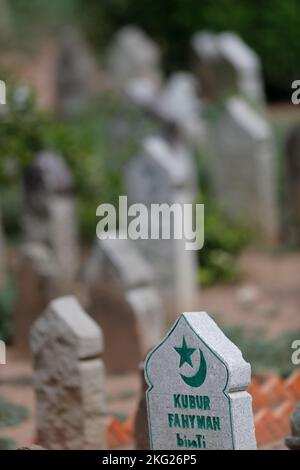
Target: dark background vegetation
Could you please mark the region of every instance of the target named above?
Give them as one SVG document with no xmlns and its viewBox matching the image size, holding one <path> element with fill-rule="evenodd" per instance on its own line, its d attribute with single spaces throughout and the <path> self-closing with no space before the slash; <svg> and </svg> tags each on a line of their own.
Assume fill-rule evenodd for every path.
<svg viewBox="0 0 300 470">
<path fill-rule="evenodd" d="M 27 34 L 34 29 L 41 32 L 50 29 L 57 28 L 66 21 L 78 23 L 85 31 L 88 38 L 101 58 L 101 52 L 117 29 L 125 24 L 135 24 L 140 26 L 161 45 L 164 58 L 164 65 L 167 71 L 187 67 L 189 55 L 189 41 L 192 34 L 199 30 L 210 30 L 217 31 L 232 30 L 238 33 L 258 54 L 262 61 L 266 85 L 267 95 L 270 100 L 289 99 L 291 81 L 300 77 L 300 44 L 299 40 L 300 22 L 300 4 L 299 0 L 184 0 L 51 0 L 10 0 L 10 4 L 16 20 L 19 37 Z"/>
</svg>

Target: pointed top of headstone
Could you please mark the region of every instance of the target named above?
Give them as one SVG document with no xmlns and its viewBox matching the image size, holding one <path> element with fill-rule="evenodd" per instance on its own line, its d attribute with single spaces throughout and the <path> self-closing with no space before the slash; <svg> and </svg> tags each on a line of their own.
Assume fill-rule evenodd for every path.
<svg viewBox="0 0 300 470">
<path fill-rule="evenodd" d="M 55 343 L 58 349 L 60 344 L 65 345 L 68 349 L 72 348 L 78 359 L 82 359 L 95 357 L 103 351 L 103 338 L 101 330 L 93 319 L 86 314 L 74 296 L 66 296 L 51 301 L 47 309 L 35 323 L 32 328 L 31 339 L 32 350 L 35 355 L 48 344 L 49 348 L 49 338 L 52 338 L 53 343 L 51 347 L 55 349 Z"/>
<path fill-rule="evenodd" d="M 147 357 L 145 364 L 145 374 L 149 387 L 147 394 L 150 437 L 153 449 L 178 449 L 182 448 L 213 449 L 256 449 L 253 418 L 250 395 L 246 392 L 251 374 L 250 365 L 244 360 L 240 351 L 223 333 L 206 312 L 193 312 L 182 314 L 164 339 Z"/>
<path fill-rule="evenodd" d="M 261 64 L 258 55 L 245 43 L 241 37 L 234 32 L 228 31 L 221 33 L 215 33 L 206 31 L 196 33 L 192 38 L 191 45 L 198 62 L 197 73 L 200 77 L 203 86 L 204 94 L 213 99 L 226 97 L 229 95 L 240 94 L 252 101 L 259 103 L 263 103 L 264 97 L 263 83 L 261 73 Z"/>
<path fill-rule="evenodd" d="M 197 138 L 201 132 L 200 116 L 201 108 L 201 104 L 197 94 L 197 83 L 195 77 L 187 72 L 181 71 L 175 73 L 170 77 L 161 93 L 158 96 L 154 103 L 154 107 L 153 111 L 157 114 L 162 121 L 173 123 L 181 129 L 186 137 L 191 138 Z"/>
<path fill-rule="evenodd" d="M 93 255 L 87 268 L 86 274 L 89 282 L 93 282 L 97 275 L 99 278 L 99 269 L 101 278 L 101 272 L 105 277 L 105 281 L 109 275 L 115 282 L 120 284 L 125 290 L 135 288 L 140 286 L 147 285 L 153 281 L 153 274 L 148 264 L 135 247 L 133 241 L 126 239 L 124 233 L 124 239 L 120 238 L 123 232 L 119 230 L 118 234 L 114 234 L 114 238 L 108 238 L 104 240 L 97 239 L 95 243 Z"/>
<path fill-rule="evenodd" d="M 120 29 L 114 37 L 107 51 L 107 63 L 112 79 L 118 87 L 124 90 L 124 87 L 134 97 L 142 98 L 144 99 L 145 87 L 147 95 L 151 90 L 151 94 L 160 87 L 161 83 L 160 60 L 160 51 L 157 45 L 144 31 L 137 27 L 128 25 Z M 135 89 L 138 83 L 138 90 Z M 126 88 L 130 82 L 130 87 Z"/>
<path fill-rule="evenodd" d="M 200 31 L 202 32 L 195 33 L 191 41 L 192 47 L 200 59 L 211 60 L 218 58 L 218 45 L 217 41 L 216 36 L 213 32 L 207 31 Z"/>
</svg>

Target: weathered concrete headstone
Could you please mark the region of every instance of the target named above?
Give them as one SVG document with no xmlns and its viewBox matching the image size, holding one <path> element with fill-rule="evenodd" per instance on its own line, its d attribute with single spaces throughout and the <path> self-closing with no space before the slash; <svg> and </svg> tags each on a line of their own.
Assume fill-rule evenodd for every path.
<svg viewBox="0 0 300 470">
<path fill-rule="evenodd" d="M 276 241 L 278 237 L 277 198 L 276 184 L 274 143 L 271 129 L 267 121 L 246 102 L 235 97 L 228 99 L 225 103 L 224 109 L 220 110 L 219 115 L 207 123 L 208 145 L 208 166 L 215 195 L 229 217 L 238 222 L 242 222 L 256 230 L 259 235 L 269 241 Z"/>
<path fill-rule="evenodd" d="M 125 186 L 128 197 L 128 204 L 141 203 L 147 207 L 149 214 L 152 204 L 166 204 L 170 207 L 174 202 L 181 205 L 193 203 L 196 192 L 195 172 L 193 160 L 188 147 L 179 140 L 170 141 L 158 136 L 144 138 L 141 153 L 129 162 L 125 171 Z M 163 297 L 167 309 L 174 320 L 175 311 L 180 307 L 193 306 L 196 284 L 196 251 L 186 251 L 184 240 L 174 239 L 174 232 L 167 219 L 161 220 L 151 220 L 151 224 L 159 223 L 166 232 L 170 229 L 170 239 L 142 239 L 136 241 L 137 245 L 155 273 L 155 282 Z M 174 226 L 182 224 L 182 221 L 174 217 Z M 148 213 L 145 222 L 150 226 Z"/>
<path fill-rule="evenodd" d="M 287 137 L 286 148 L 285 167 L 286 177 L 287 199 L 289 215 L 289 238 L 295 243 L 300 243 L 300 125 L 299 125 L 294 126 Z"/>
<path fill-rule="evenodd" d="M 14 314 L 15 345 L 20 353 L 25 354 L 29 354 L 30 350 L 29 342 L 30 330 L 34 322 L 46 307 L 50 300 L 56 296 L 59 289 L 58 284 L 58 269 L 56 264 L 54 263 L 52 254 L 50 249 L 44 245 L 36 243 L 27 243 L 21 247 L 19 254 L 18 261 L 17 290 L 17 299 Z"/>
<path fill-rule="evenodd" d="M 246 391 L 250 381 L 251 370 L 249 364 L 245 362 L 240 351 L 222 332 L 210 317 L 204 312 L 183 313 L 163 341 L 148 355 L 145 365 L 145 375 L 148 383 L 147 400 L 150 440 L 152 449 L 195 449 L 199 450 L 208 449 L 255 449 L 256 445 L 251 397 Z"/>
<path fill-rule="evenodd" d="M 151 269 L 137 251 L 132 241 L 120 239 L 107 239 L 105 240 L 97 240 L 86 269 L 86 280 L 90 290 L 91 305 L 89 310 L 92 316 L 102 327 L 106 340 L 106 348 L 104 357 L 107 368 L 112 371 L 136 370 L 138 365 L 150 348 L 160 340 L 163 332 L 164 314 L 159 295 L 153 284 L 153 275 Z M 124 344 L 122 354 L 115 344 Z"/>
<path fill-rule="evenodd" d="M 69 27 L 62 32 L 59 42 L 55 72 L 56 98 L 56 109 L 59 115 L 63 117 L 68 117 L 76 114 L 83 110 L 89 103 L 96 92 L 97 88 L 98 73 L 97 66 L 93 58 L 91 53 L 81 37 L 78 31 Z"/>
<path fill-rule="evenodd" d="M 176 72 L 171 76 L 154 104 L 153 111 L 160 117 L 162 121 L 176 124 L 182 132 L 185 137 L 192 142 L 200 142 L 203 134 L 203 129 L 201 121 L 201 104 L 197 94 L 197 83 L 195 78 L 189 72 Z"/>
<path fill-rule="evenodd" d="M 104 449 L 106 445 L 105 420 L 105 378 L 104 364 L 100 357 L 103 350 L 103 339 L 101 330 L 97 325 L 82 309 L 74 297 L 64 297 L 52 301 L 46 310 L 33 326 L 31 334 L 31 343 L 34 365 L 34 383 L 37 407 L 37 440 L 40 445 L 51 450 L 90 450 Z"/>
<path fill-rule="evenodd" d="M 24 233 L 26 241 L 44 244 L 52 250 L 54 260 L 58 267 L 58 271 L 61 281 L 61 293 L 69 293 L 77 276 L 79 261 L 79 249 L 78 232 L 72 179 L 70 172 L 61 156 L 51 152 L 41 152 L 32 164 L 25 169 L 23 178 L 24 186 Z"/>
<path fill-rule="evenodd" d="M 263 104 L 264 98 L 264 94 L 261 68 L 261 64 L 258 56 L 237 34 L 230 32 L 225 32 L 220 34 L 216 34 L 209 32 L 202 32 L 194 35 L 192 39 L 192 49 L 195 57 L 194 66 L 195 71 L 200 80 L 203 92 L 203 96 L 209 100 L 214 100 L 227 97 L 234 94 L 240 95 L 255 103 Z"/>
<path fill-rule="evenodd" d="M 142 96 L 146 95 L 153 94 L 160 88 L 162 79 L 160 68 L 160 52 L 158 47 L 143 31 L 136 27 L 128 26 L 120 30 L 113 39 L 107 53 L 107 64 L 112 80 L 120 90 L 127 90 L 130 94 Z"/>
<path fill-rule="evenodd" d="M 285 442 L 288 448 L 292 450 L 300 450 L 300 403 L 299 401 L 291 417 L 291 427 L 292 435 L 286 438 Z"/>
</svg>

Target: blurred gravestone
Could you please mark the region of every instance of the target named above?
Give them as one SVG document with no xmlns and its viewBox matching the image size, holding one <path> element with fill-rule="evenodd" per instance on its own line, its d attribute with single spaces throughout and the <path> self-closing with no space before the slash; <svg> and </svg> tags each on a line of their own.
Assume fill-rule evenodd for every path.
<svg viewBox="0 0 300 470">
<path fill-rule="evenodd" d="M 97 450 L 106 448 L 105 417 L 105 378 L 104 364 L 100 357 L 103 350 L 103 340 L 101 331 L 94 321 L 83 311 L 74 297 L 64 297 L 52 301 L 46 310 L 33 326 L 31 336 L 31 343 L 34 365 L 34 383 L 37 407 L 37 440 L 39 444 L 50 450 Z"/>
<path fill-rule="evenodd" d="M 194 56 L 194 69 L 200 80 L 203 97 L 209 100 L 214 100 L 228 97 L 229 95 L 236 94 L 243 96 L 252 102 L 260 104 L 264 103 L 264 94 L 260 59 L 253 50 L 247 46 L 239 36 L 231 32 L 225 32 L 220 34 L 216 34 L 209 32 L 196 33 L 192 39 L 192 48 Z"/>
<path fill-rule="evenodd" d="M 72 177 L 61 155 L 49 152 L 41 152 L 31 165 L 25 169 L 23 178 L 24 194 L 24 229 L 26 241 L 41 243 L 50 248 L 53 254 L 54 261 L 57 265 L 60 278 L 61 293 L 65 293 L 70 291 L 76 278 L 79 264 L 79 252 L 78 231 L 76 217 L 74 196 L 72 189 Z"/>
<path fill-rule="evenodd" d="M 51 299 L 57 295 L 58 287 L 58 278 L 57 265 L 54 263 L 52 254 L 49 248 L 36 242 L 25 244 L 20 250 L 18 262 L 17 293 L 17 299 L 14 316 L 15 344 L 19 352 L 28 354 L 30 350 L 29 345 L 29 338 L 31 326 L 45 308 Z"/>
<path fill-rule="evenodd" d="M 170 221 L 162 217 L 150 218 L 150 212 L 151 204 L 168 204 L 169 209 L 173 203 L 179 204 L 182 210 L 184 204 L 193 203 L 196 194 L 195 171 L 192 158 L 188 148 L 179 140 L 168 141 L 158 136 L 144 139 L 141 153 L 129 162 L 125 171 L 125 185 L 128 198 L 128 204 L 141 203 L 145 205 L 148 210 L 143 223 L 158 231 L 160 239 L 141 239 L 136 242 L 143 255 L 152 267 L 155 275 L 155 282 L 162 295 L 169 316 L 173 319 L 178 309 L 184 309 L 193 308 L 196 283 L 196 251 L 189 251 L 185 249 L 185 239 L 174 239 L 175 232 L 185 224 L 189 224 L 190 220 L 185 219 L 183 224 L 175 209 Z M 162 233 L 170 231 L 170 239 L 162 239 Z"/>
<path fill-rule="evenodd" d="M 61 35 L 58 47 L 55 82 L 56 86 L 56 107 L 58 114 L 64 117 L 68 117 L 77 114 L 85 109 L 96 92 L 97 86 L 97 80 L 99 79 L 97 67 L 91 53 L 81 37 L 78 31 L 72 28 L 66 28 Z"/>
<path fill-rule="evenodd" d="M 142 102 L 150 100 L 161 86 L 162 78 L 160 68 L 160 52 L 158 47 L 143 31 L 136 27 L 128 26 L 121 29 L 114 38 L 107 52 L 107 63 L 111 78 L 117 88 L 121 90 L 126 91 L 135 99 Z"/>
<path fill-rule="evenodd" d="M 177 72 L 171 76 L 154 104 L 154 108 L 153 111 L 160 117 L 163 122 L 173 123 L 181 130 L 183 135 L 192 142 L 197 142 L 201 141 L 203 130 L 201 120 L 201 104 L 197 94 L 195 78 L 188 72 Z"/>
<path fill-rule="evenodd" d="M 299 243 L 300 239 L 300 126 L 298 123 L 290 132 L 287 139 L 286 148 L 285 169 L 287 180 L 287 189 L 288 207 L 290 214 L 290 230 L 289 236 L 294 243 Z"/>
<path fill-rule="evenodd" d="M 211 178 L 215 194 L 219 202 L 230 218 L 257 230 L 260 236 L 270 241 L 276 241 L 278 236 L 275 163 L 274 145 L 271 128 L 265 119 L 244 101 L 238 98 L 231 98 L 226 101 L 224 109 L 220 111 L 219 115 L 207 123 L 209 156 L 208 163 Z"/>
<path fill-rule="evenodd" d="M 199 450 L 256 449 L 256 442 L 251 397 L 246 391 L 251 379 L 251 369 L 249 364 L 245 362 L 240 351 L 223 333 L 209 316 L 203 312 L 183 313 L 163 341 L 148 355 L 145 365 L 145 376 L 148 383 L 147 400 L 150 440 L 152 449 L 195 449 Z"/>
<path fill-rule="evenodd" d="M 143 357 L 162 335 L 164 316 L 158 291 L 153 287 L 153 279 L 151 269 L 135 249 L 134 242 L 122 239 L 107 239 L 105 240 L 97 240 L 86 269 L 86 281 L 90 288 L 90 295 L 91 299 L 90 312 L 92 316 L 102 327 L 106 340 L 106 348 L 104 357 L 107 368 L 113 371 L 135 370 Z M 116 345 L 124 346 L 121 351 Z"/>
<path fill-rule="evenodd" d="M 6 264 L 5 247 L 3 230 L 2 226 L 2 222 L 1 211 L 0 213 L 0 289 L 3 284 L 4 284 L 6 276 Z"/>
</svg>

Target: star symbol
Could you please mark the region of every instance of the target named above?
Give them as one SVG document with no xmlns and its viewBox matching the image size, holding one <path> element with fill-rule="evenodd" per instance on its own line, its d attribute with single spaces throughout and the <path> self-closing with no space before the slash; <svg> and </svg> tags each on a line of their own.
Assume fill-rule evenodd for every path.
<svg viewBox="0 0 300 470">
<path fill-rule="evenodd" d="M 180 356 L 180 363 L 179 367 L 181 367 L 186 363 L 188 363 L 192 368 L 193 366 L 191 359 L 191 355 L 194 353 L 195 349 L 196 348 L 188 348 L 185 339 L 185 338 L 183 335 L 182 346 L 180 347 L 173 347 Z"/>
</svg>

